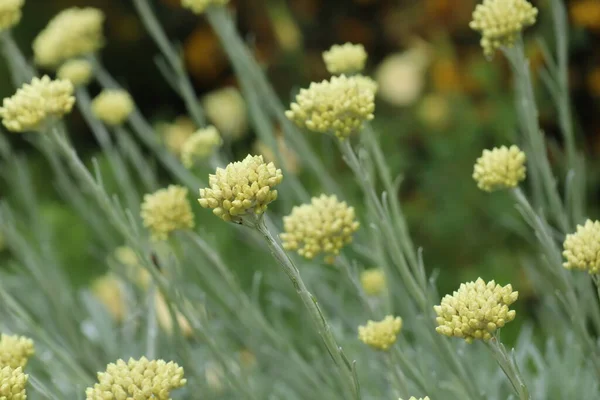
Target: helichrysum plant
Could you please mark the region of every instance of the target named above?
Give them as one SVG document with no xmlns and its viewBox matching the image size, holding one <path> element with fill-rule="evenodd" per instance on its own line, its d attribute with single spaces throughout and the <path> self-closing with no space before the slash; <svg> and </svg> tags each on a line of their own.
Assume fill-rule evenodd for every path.
<svg viewBox="0 0 600 400">
<path fill-rule="evenodd" d="M 343 74 L 352 74 L 361 72 L 364 68 L 367 60 L 367 54 L 362 44 L 358 44 L 346 43 L 342 45 L 334 45 L 327 51 L 323 52 L 323 58 L 328 72 L 334 75 Z"/>
<path fill-rule="evenodd" d="M 400 332 L 402 327 L 402 318 L 389 315 L 379 322 L 369 320 L 366 325 L 358 327 L 358 338 L 364 343 L 377 350 L 387 351 L 396 341 L 397 336 Z"/>
<path fill-rule="evenodd" d="M 205 12 L 210 6 L 222 6 L 228 4 L 230 0 L 182 0 L 182 6 L 189 9 L 196 14 L 201 14 Z"/>
<path fill-rule="evenodd" d="M 186 167 L 191 168 L 197 162 L 210 156 L 222 143 L 222 139 L 220 134 L 214 126 L 208 126 L 208 127 L 198 130 L 185 141 L 181 149 L 181 160 Z"/>
<path fill-rule="evenodd" d="M 28 338 L 20 336 L 2 334 L 0 337 L 0 368 L 9 367 L 14 368 L 25 367 L 30 357 L 35 353 L 34 344 L 32 340 Z"/>
<path fill-rule="evenodd" d="M 21 8 L 22 8 L 25 0 L 5 0 L 0 3 L 0 32 L 9 29 L 18 24 L 22 16 Z"/>
<path fill-rule="evenodd" d="M 578 225 L 575 233 L 568 234 L 564 242 L 564 248 L 563 255 L 566 260 L 562 265 L 568 269 L 577 269 L 587 271 L 591 274 L 598 274 L 600 271 L 600 221 L 595 221 L 587 220 L 584 225 Z"/>
<path fill-rule="evenodd" d="M 145 195 L 141 208 L 141 215 L 144 226 L 150 231 L 151 237 L 155 240 L 166 240 L 171 233 L 177 230 L 188 230 L 194 228 L 194 218 L 188 198 L 188 189 L 177 185 L 171 185 L 165 189 L 161 189 L 154 193 Z"/>
<path fill-rule="evenodd" d="M 0 369 L 0 399 L 11 400 L 27 400 L 26 387 L 28 380 L 28 375 L 24 374 L 21 367 L 15 368 L 5 367 Z"/>
<path fill-rule="evenodd" d="M 372 268 L 361 272 L 360 277 L 360 282 L 363 289 L 366 294 L 370 296 L 376 296 L 381 294 L 385 291 L 387 286 L 386 281 L 386 277 L 384 271 L 380 268 Z"/>
<path fill-rule="evenodd" d="M 57 76 L 59 79 L 71 81 L 74 86 L 86 86 L 91 80 L 93 76 L 93 67 L 89 61 L 82 59 L 72 59 L 61 65 L 57 72 Z"/>
<path fill-rule="evenodd" d="M 518 147 L 513 145 L 509 148 L 504 146 L 490 150 L 484 150 L 482 156 L 477 159 L 474 168 L 473 177 L 480 189 L 489 192 L 516 187 L 526 176 L 526 169 L 525 164 L 526 160 L 526 156 Z"/>
<path fill-rule="evenodd" d="M 92 101 L 92 111 L 96 117 L 108 125 L 115 126 L 123 124 L 134 110 L 135 104 L 130 94 L 123 90 L 118 89 L 104 90 Z"/>
</svg>

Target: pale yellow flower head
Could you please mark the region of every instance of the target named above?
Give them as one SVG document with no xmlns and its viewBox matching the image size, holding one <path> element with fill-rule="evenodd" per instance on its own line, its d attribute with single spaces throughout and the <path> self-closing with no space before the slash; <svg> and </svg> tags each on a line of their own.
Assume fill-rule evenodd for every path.
<svg viewBox="0 0 600 400">
<path fill-rule="evenodd" d="M 198 130 L 184 142 L 181 151 L 181 157 L 182 163 L 188 168 L 192 168 L 197 161 L 207 158 L 222 144 L 222 139 L 217 129 L 213 126 L 208 126 L 208 127 Z"/>
<path fill-rule="evenodd" d="M 375 107 L 374 98 L 374 92 L 365 85 L 363 81 L 353 77 L 348 77 L 341 75 L 319 83 L 311 83 L 308 89 L 301 89 L 296 97 L 296 101 L 290 105 L 290 110 L 286 111 L 286 116 L 297 125 L 316 132 L 333 134 L 342 140 L 360 130 L 365 121 L 373 120 Z"/>
<path fill-rule="evenodd" d="M 361 285 L 365 293 L 370 296 L 376 296 L 382 294 L 386 289 L 386 278 L 385 274 L 383 270 L 379 268 L 373 268 L 361 272 L 360 279 Z"/>
<path fill-rule="evenodd" d="M 127 313 L 126 303 L 121 280 L 114 275 L 108 274 L 96 279 L 95 279 L 91 285 L 91 289 L 92 293 L 96 298 L 106 309 L 115 321 L 120 322 L 122 321 Z"/>
<path fill-rule="evenodd" d="M 64 80 L 52 80 L 47 76 L 40 78 L 35 77 L 30 83 L 23 85 L 12 97 L 3 99 L 3 105 L 0 109 L 0 116 L 5 127 L 9 130 L 14 132 L 35 131 L 42 130 L 49 120 L 60 118 L 64 115 L 70 113 L 73 107 L 75 100 L 73 93 L 74 88 L 71 82 Z"/>
<path fill-rule="evenodd" d="M 482 34 L 481 45 L 487 57 L 491 57 L 498 48 L 505 47 L 510 47 L 514 44 L 522 30 L 527 27 L 533 25 L 536 21 L 538 10 L 531 4 L 525 0 L 484 0 L 482 4 L 478 5 L 474 11 L 470 27 Z"/>
<path fill-rule="evenodd" d="M 107 366 L 106 372 L 98 373 L 98 382 L 92 387 L 86 389 L 86 400 L 129 399 L 150 400 L 155 399 L 170 400 L 170 392 L 185 385 L 184 371 L 177 363 L 160 360 L 151 360 L 143 357 L 139 360 L 131 359 L 127 362 L 120 360 Z"/>
<path fill-rule="evenodd" d="M 284 232 L 280 235 L 284 249 L 295 251 L 304 258 L 311 259 L 321 254 L 326 256 L 326 262 L 333 263 L 336 257 L 344 246 L 352 242 L 352 234 L 358 230 L 360 224 L 356 219 L 354 208 L 348 206 L 346 202 L 340 202 L 335 195 L 327 196 L 323 194 L 319 197 L 313 197 L 310 204 L 305 204 L 294 207 L 289 215 L 283 218 Z"/>
<path fill-rule="evenodd" d="M 71 82 L 74 86 L 85 86 L 91 81 L 93 74 L 93 69 L 91 64 L 89 61 L 82 59 L 72 59 L 63 64 L 57 71 L 57 77 L 63 80 L 67 80 Z"/>
<path fill-rule="evenodd" d="M 480 189 L 489 192 L 516 187 L 526 176 L 526 155 L 516 146 L 514 145 L 509 148 L 504 146 L 490 150 L 484 150 L 482 156 L 477 159 L 474 168 L 473 177 L 477 183 Z"/>
<path fill-rule="evenodd" d="M 8 367 L 12 368 L 25 367 L 30 357 L 35 353 L 34 344 L 32 340 L 22 336 L 10 335 L 1 334 L 0 339 L 0 368 Z"/>
<path fill-rule="evenodd" d="M 5 400 L 27 400 L 26 387 L 28 379 L 28 375 L 24 374 L 21 367 L 16 368 L 4 367 L 0 369 L 0 399 Z"/>
<path fill-rule="evenodd" d="M 74 7 L 62 11 L 53 18 L 46 27 L 36 38 L 33 43 L 33 49 L 36 63 L 43 67 L 54 68 L 70 59 L 96 52 L 104 45 L 104 39 L 102 28 L 105 16 L 100 10 L 93 8 L 78 8 Z"/>
<path fill-rule="evenodd" d="M 277 190 L 272 189 L 282 182 L 283 176 L 281 170 L 276 168 L 273 163 L 265 163 L 262 156 L 256 156 L 248 155 L 244 160 L 230 163 L 225 169 L 217 168 L 216 173 L 209 175 L 209 188 L 200 189 L 199 204 L 204 208 L 211 208 L 214 214 L 226 221 L 240 222 L 245 215 L 261 215 L 266 211 L 268 204 L 277 199 Z"/>
<path fill-rule="evenodd" d="M 402 318 L 388 315 L 381 321 L 377 322 L 369 320 L 365 326 L 358 326 L 358 336 L 361 341 L 375 349 L 384 351 L 389 349 L 396 341 L 399 333 L 402 327 Z"/>
<path fill-rule="evenodd" d="M 587 220 L 584 225 L 577 225 L 577 232 L 567 235 L 564 244 L 563 256 L 567 259 L 562 265 L 568 269 L 573 269 L 586 270 L 591 274 L 596 274 L 600 272 L 600 221 L 595 221 Z"/>
<path fill-rule="evenodd" d="M 234 87 L 226 87 L 211 92 L 203 97 L 201 103 L 207 117 L 223 136 L 232 140 L 236 140 L 242 138 L 248 131 L 248 127 L 249 123 L 247 105 L 242 95 L 238 89 Z"/>
<path fill-rule="evenodd" d="M 367 58 L 367 54 L 362 44 L 346 43 L 342 45 L 334 45 L 327 51 L 323 52 L 323 59 L 326 65 L 328 72 L 334 75 L 343 74 L 352 74 L 360 72 L 364 69 Z"/>
<path fill-rule="evenodd" d="M 153 240 L 166 240 L 171 233 L 177 230 L 186 230 L 194 228 L 194 218 L 188 198 L 188 189 L 177 185 L 171 185 L 165 189 L 161 189 L 154 193 L 145 195 L 141 208 L 141 216 L 145 227 L 149 229 Z"/>
<path fill-rule="evenodd" d="M 24 4 L 24 0 L 0 0 L 0 32 L 7 30 L 18 24 L 22 16 L 22 12 L 21 10 Z"/>
<path fill-rule="evenodd" d="M 435 331 L 446 336 L 463 338 L 468 344 L 477 339 L 488 341 L 494 332 L 515 318 L 516 312 L 508 308 L 518 299 L 518 292 L 514 291 L 510 284 L 503 287 L 497 284 L 493 280 L 487 283 L 478 277 L 477 281 L 461 284 L 458 290 L 451 295 L 446 295 L 442 300 L 440 305 L 433 307 L 437 315 L 436 319 L 438 326 Z"/>
<path fill-rule="evenodd" d="M 228 4 L 230 0 L 182 0 L 181 2 L 182 6 L 189 9 L 196 14 L 201 14 L 205 12 L 208 7 L 213 6 L 223 6 Z"/>
<path fill-rule="evenodd" d="M 92 101 L 92 110 L 95 116 L 106 124 L 108 125 L 115 126 L 123 124 L 134 110 L 135 106 L 133 99 L 128 92 L 118 89 L 105 89 Z"/>
<path fill-rule="evenodd" d="M 198 129 L 193 121 L 188 116 L 179 116 L 171 123 L 162 123 L 158 125 L 157 129 L 160 133 L 167 148 L 173 153 L 179 157 L 181 156 L 182 149 L 184 144 Z"/>
</svg>

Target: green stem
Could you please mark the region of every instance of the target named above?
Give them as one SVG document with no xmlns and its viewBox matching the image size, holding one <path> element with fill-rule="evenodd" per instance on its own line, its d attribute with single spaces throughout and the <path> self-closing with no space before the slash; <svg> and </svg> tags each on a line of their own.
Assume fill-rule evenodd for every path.
<svg viewBox="0 0 600 400">
<path fill-rule="evenodd" d="M 151 360 L 156 357 L 158 330 L 158 324 L 156 312 L 155 301 L 157 290 L 154 284 L 151 282 L 147 292 L 147 305 L 147 312 L 146 347 L 146 357 Z M 173 318 L 173 325 L 179 325 L 177 318 Z"/>
<path fill-rule="evenodd" d="M 19 87 L 25 83 L 30 82 L 35 75 L 36 77 L 36 71 L 31 67 L 14 41 L 10 31 L 5 31 L 0 33 L 0 37 L 2 44 L 2 49 L 6 60 L 9 65 L 14 86 Z"/>
<path fill-rule="evenodd" d="M 486 344 L 494 356 L 499 365 L 509 380 L 515 392 L 520 400 L 531 400 L 530 394 L 523 378 L 516 364 L 509 356 L 506 349 L 497 336 L 493 336 Z"/>
</svg>

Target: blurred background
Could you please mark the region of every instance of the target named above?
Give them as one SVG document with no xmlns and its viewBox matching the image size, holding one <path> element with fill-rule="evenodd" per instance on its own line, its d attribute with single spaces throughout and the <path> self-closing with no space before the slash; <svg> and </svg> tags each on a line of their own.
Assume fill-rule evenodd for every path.
<svg viewBox="0 0 600 400">
<path fill-rule="evenodd" d="M 362 43 L 370 54 L 367 73 L 379 83 L 375 124 L 393 172 L 402 176 L 400 196 L 416 244 L 423 247 L 427 269 L 439 271 L 440 293 L 452 291 L 461 281 L 494 277 L 502 283 L 519 282 L 523 308 L 536 300 L 529 292 L 521 263 L 532 254 L 529 244 L 506 227 L 521 223 L 506 192 L 489 195 L 478 190 L 471 177 L 472 167 L 483 148 L 511 144 L 518 140 L 510 77 L 506 60 L 500 55 L 491 63 L 482 56 L 478 34 L 468 28 L 475 0 L 232 0 L 230 7 L 237 12 L 238 25 L 285 104 L 299 88 L 328 77 L 320 54 L 332 45 L 347 42 Z M 163 79 L 153 60 L 158 51 L 146 32 L 129 0 L 27 0 L 22 23 L 15 30 L 15 37 L 29 58 L 32 39 L 59 10 L 73 6 L 93 6 L 105 11 L 107 44 L 101 55 L 106 66 L 133 95 L 139 107 L 174 150 L 195 128 L 186 118 L 184 105 Z M 178 0 L 156 0 L 154 4 L 169 37 L 180 45 L 192 80 L 212 123 L 229 132 L 228 149 L 236 158 L 251 152 L 264 152 L 249 126 L 245 106 L 234 89 L 237 81 L 220 44 L 206 22 L 181 8 Z M 598 155 L 600 148 L 600 0 L 575 0 L 567 2 L 571 24 L 570 59 L 571 83 L 579 145 L 587 155 L 590 190 L 590 216 L 597 216 Z M 56 236 L 65 243 L 64 258 L 73 269 L 72 278 L 81 284 L 104 269 L 83 267 L 82 250 L 90 246 L 84 230 L 78 231 L 76 216 L 63 206 L 53 188 L 42 158 L 30 151 L 44 216 L 53 222 Z M 552 46 L 552 22 L 545 1 L 531 1 L 541 10 L 539 23 L 527 32 L 527 47 L 537 85 L 542 124 L 550 141 L 550 160 L 555 160 L 561 145 L 552 104 L 536 73 L 543 65 L 538 39 L 543 38 Z M 73 141 L 85 157 L 102 157 L 82 118 L 75 113 L 70 122 Z M 0 63 L 0 94 L 3 98 L 13 92 L 5 65 Z M 329 162 L 350 188 L 353 181 L 341 158 Z M 325 155 L 332 143 L 321 138 L 310 139 Z M 17 135 L 10 135 L 15 146 L 28 152 L 28 143 Z M 288 160 L 301 175 L 303 167 L 295 162 L 293 149 L 287 149 Z"/>
</svg>

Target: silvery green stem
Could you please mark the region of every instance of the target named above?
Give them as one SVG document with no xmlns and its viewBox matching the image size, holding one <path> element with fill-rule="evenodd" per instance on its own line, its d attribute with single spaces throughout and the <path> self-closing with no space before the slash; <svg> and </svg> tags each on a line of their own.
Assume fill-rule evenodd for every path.
<svg viewBox="0 0 600 400">
<path fill-rule="evenodd" d="M 0 38 L 2 42 L 2 49 L 5 58 L 9 66 L 14 86 L 19 87 L 25 83 L 30 82 L 35 75 L 36 77 L 36 72 L 30 65 L 24 57 L 22 53 L 17 46 L 12 37 L 11 32 L 7 30 L 8 31 L 0 32 Z"/>
<path fill-rule="evenodd" d="M 128 159 L 135 168 L 139 177 L 143 183 L 145 190 L 149 192 L 157 190 L 159 187 L 154 166 L 150 164 L 142 152 L 138 143 L 132 139 L 130 132 L 121 126 L 119 126 L 114 128 L 116 136 L 117 145 L 122 155 Z"/>
<path fill-rule="evenodd" d="M 147 295 L 146 304 L 147 313 L 146 346 L 146 357 L 151 360 L 155 358 L 156 356 L 158 333 L 158 323 L 155 304 L 155 298 L 157 294 L 157 290 L 154 284 L 150 282 L 146 295 Z M 178 325 L 178 320 L 174 317 L 174 325 Z"/>
<path fill-rule="evenodd" d="M 419 390 L 423 393 L 429 393 L 427 381 L 422 374 L 421 371 L 417 370 L 415 365 L 410 361 L 396 344 L 390 351 L 390 355 L 392 360 L 401 367 L 402 371 L 414 382 L 415 382 Z"/>
<path fill-rule="evenodd" d="M 494 356 L 497 362 L 509 380 L 515 392 L 520 400 L 532 400 L 524 380 L 514 359 L 514 355 L 511 359 L 503 344 L 500 341 L 498 336 L 494 335 L 486 344 Z"/>
</svg>

